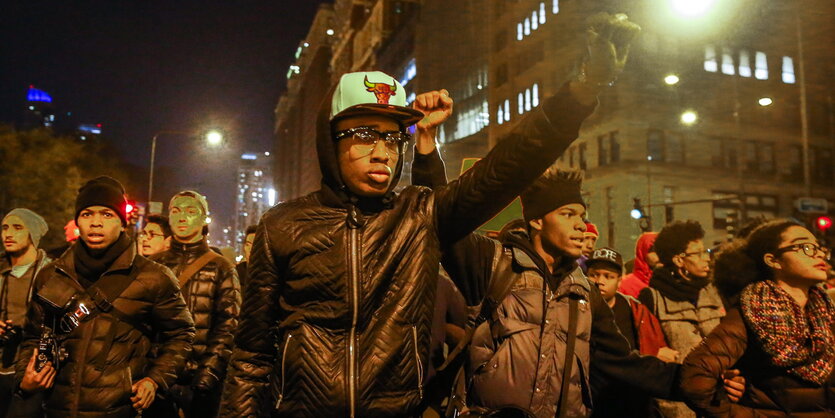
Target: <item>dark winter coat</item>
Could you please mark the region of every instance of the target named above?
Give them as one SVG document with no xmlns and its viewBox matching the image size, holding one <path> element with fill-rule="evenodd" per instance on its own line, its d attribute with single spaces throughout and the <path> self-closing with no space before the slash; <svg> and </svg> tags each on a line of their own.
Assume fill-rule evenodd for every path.
<svg viewBox="0 0 835 418">
<path fill-rule="evenodd" d="M 682 367 L 681 386 L 689 405 L 696 411 L 711 417 L 835 417 L 835 373 L 831 374 L 827 383 L 821 386 L 806 382 L 789 374 L 785 369 L 773 365 L 768 356 L 757 343 L 755 334 L 747 327 L 739 310 L 734 307 L 706 339 L 687 356 Z M 746 380 L 745 393 L 739 403 L 730 403 L 723 389 L 723 372 L 729 369 L 739 369 Z"/>
<path fill-rule="evenodd" d="M 10 307 L 9 294 L 9 280 L 16 280 L 11 277 L 12 266 L 10 258 L 5 253 L 0 256 L 0 320 L 12 319 L 13 315 L 9 312 Z M 14 374 L 15 361 L 22 337 L 22 334 L 17 337 L 8 339 L 0 348 L 0 371 L 3 374 Z M 37 252 L 37 257 L 24 276 L 17 279 L 19 280 L 25 277 L 32 277 L 28 284 L 28 290 L 25 301 L 18 302 L 26 307 L 31 299 L 34 280 L 40 270 L 52 261 L 45 252 L 41 248 Z M 24 322 L 14 318 L 15 323 L 13 325 L 16 327 L 22 327 Z M 19 314 L 25 318 L 25 312 L 20 310 Z"/>
<path fill-rule="evenodd" d="M 193 275 L 182 287 L 183 296 L 194 320 L 196 332 L 192 354 L 186 361 L 186 372 L 179 378 L 179 383 L 188 385 L 195 381 L 201 381 L 210 388 L 216 388 L 223 380 L 232 350 L 234 332 L 237 326 L 241 300 L 239 283 L 235 266 L 225 258 L 219 255 Z M 211 250 L 205 240 L 195 243 L 185 244 L 172 240 L 170 249 L 153 257 L 153 260 L 170 268 L 176 277 L 190 264 Z"/>
<path fill-rule="evenodd" d="M 497 274 L 514 274 L 514 285 L 491 319 L 477 328 L 473 336 L 468 358 L 468 374 L 472 379 L 472 385 L 467 394 L 470 405 L 492 408 L 512 405 L 529 411 L 537 417 L 555 417 L 561 391 L 567 389 L 561 387 L 568 320 L 568 296 L 580 297 L 575 358 L 566 405 L 568 416 L 588 416 L 593 406 L 589 374 L 596 373 L 602 378 L 626 382 L 658 397 L 671 398 L 677 377 L 678 365 L 665 363 L 653 357 L 641 356 L 631 348 L 615 324 L 612 311 L 572 260 L 565 260 L 553 275 L 532 247 L 526 234 L 513 234 L 512 238 L 502 244 L 488 238 L 473 234 L 444 253 L 444 266 L 455 282 L 470 285 L 464 293 L 470 303 L 481 300 L 491 280 L 504 280 Z M 499 263 L 497 257 L 512 257 L 512 270 L 508 273 L 494 270 Z"/>
<path fill-rule="evenodd" d="M 439 267 L 441 244 L 458 241 L 501 210 L 549 167 L 577 136 L 580 124 L 592 109 L 581 107 L 565 89 L 523 119 L 508 138 L 498 144 L 489 155 L 457 180 L 434 191 L 419 187 L 407 187 L 399 196 L 390 191 L 383 199 L 359 199 L 348 194 L 341 180 L 328 119 L 330 100 L 326 100 L 319 118 L 317 145 L 324 180 L 322 190 L 274 207 L 261 218 L 253 247 L 239 330 L 223 397 L 222 416 L 312 416 L 404 417 L 412 413 L 421 401 L 429 357 L 430 327 Z M 402 155 L 393 179 L 395 184 L 402 168 Z"/>
<path fill-rule="evenodd" d="M 45 406 L 49 417 L 133 417 L 135 413 L 130 400 L 132 383 L 149 376 L 163 391 L 173 383 L 191 351 L 191 346 L 194 335 L 194 325 L 176 281 L 169 269 L 136 254 L 135 245 L 130 245 L 112 264 L 99 280 L 129 280 L 132 273 L 133 281 L 112 303 L 113 307 L 142 324 L 152 333 L 160 337 L 159 355 L 152 361 L 147 357 L 152 342 L 148 335 L 111 313 L 101 313 L 82 323 L 70 333 L 61 337 L 69 357 L 59 370 L 51 391 L 47 392 Z M 75 269 L 73 251 L 67 251 L 59 259 L 45 267 L 36 278 L 24 330 L 24 338 L 17 365 L 17 382 L 21 381 L 29 360 L 38 344 L 44 319 L 54 316 L 38 296 L 48 286 L 55 286 L 58 280 L 76 288 L 80 295 L 84 292 Z"/>
</svg>

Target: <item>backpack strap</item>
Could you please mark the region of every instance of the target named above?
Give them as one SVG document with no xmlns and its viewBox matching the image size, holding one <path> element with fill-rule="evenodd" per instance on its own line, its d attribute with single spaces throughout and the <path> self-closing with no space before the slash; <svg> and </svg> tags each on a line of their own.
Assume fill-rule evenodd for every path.
<svg viewBox="0 0 835 418">
<path fill-rule="evenodd" d="M 496 242 L 491 278 L 484 298 L 480 306 L 479 312 L 474 319 L 469 319 L 464 337 L 460 340 L 454 349 L 450 351 L 444 363 L 436 369 L 439 373 L 448 368 L 451 363 L 456 362 L 460 355 L 468 346 L 477 327 L 490 318 L 510 291 L 517 278 L 512 273 L 513 256 L 511 250 Z"/>
<path fill-rule="evenodd" d="M 511 289 L 515 278 L 512 273 L 512 252 L 494 240 L 494 252 L 491 269 L 491 276 L 482 303 L 478 306 L 472 308 L 478 309 L 478 313 L 469 315 L 464 335 L 455 346 L 449 352 L 443 364 L 436 369 L 436 374 L 433 385 L 438 387 L 427 391 L 427 395 L 423 403 L 437 410 L 441 410 L 442 401 L 449 395 L 450 403 L 447 407 L 447 412 L 466 406 L 466 381 L 463 365 L 465 356 L 461 355 L 468 347 L 476 328 L 483 322 L 490 318 Z"/>
<path fill-rule="evenodd" d="M 212 261 L 223 256 L 221 256 L 210 249 L 209 250 L 193 262 L 189 264 L 182 270 L 178 276 L 178 281 L 181 288 L 183 288 L 190 279 L 195 274 Z"/>
<path fill-rule="evenodd" d="M 567 410 L 565 404 L 569 390 L 572 371 L 574 360 L 574 355 L 578 322 L 578 296 L 569 293 L 569 322 L 563 371 L 557 417 L 562 418 L 566 416 Z"/>
</svg>

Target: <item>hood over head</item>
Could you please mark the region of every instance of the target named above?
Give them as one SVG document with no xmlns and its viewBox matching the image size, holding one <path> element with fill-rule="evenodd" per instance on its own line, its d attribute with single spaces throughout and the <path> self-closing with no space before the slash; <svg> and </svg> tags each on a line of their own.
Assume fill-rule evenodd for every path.
<svg viewBox="0 0 835 418">
<path fill-rule="evenodd" d="M 649 282 L 652 272 L 646 261 L 647 254 L 649 253 L 654 243 L 657 236 L 657 232 L 646 232 L 640 236 L 636 243 L 635 257 L 633 273 L 647 283 Z"/>
<path fill-rule="evenodd" d="M 325 202 L 328 206 L 345 207 L 349 212 L 349 224 L 357 226 L 362 224 L 362 213 L 376 213 L 390 205 L 395 196 L 394 189 L 397 185 L 401 176 L 406 146 L 402 150 L 396 166 L 393 171 L 389 189 L 383 196 L 372 198 L 358 196 L 352 193 L 342 179 L 339 166 L 336 141 L 334 139 L 333 123 L 339 119 L 356 115 L 377 114 L 395 119 L 404 128 L 412 125 L 422 118 L 422 113 L 405 106 L 405 91 L 400 83 L 381 72 L 346 73 L 326 97 L 319 110 L 316 127 L 317 152 L 322 176 L 322 186 Z M 393 84 L 382 87 L 389 79 Z"/>
</svg>

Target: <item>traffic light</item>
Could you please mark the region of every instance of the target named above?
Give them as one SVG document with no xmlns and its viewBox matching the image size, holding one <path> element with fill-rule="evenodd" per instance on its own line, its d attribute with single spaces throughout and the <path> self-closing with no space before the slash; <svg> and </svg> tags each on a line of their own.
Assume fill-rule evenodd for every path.
<svg viewBox="0 0 835 418">
<path fill-rule="evenodd" d="M 826 234 L 833 225 L 833 221 L 831 217 L 823 215 L 816 218 L 815 222 L 815 226 L 821 233 Z"/>
<path fill-rule="evenodd" d="M 129 224 L 133 225 L 137 223 L 139 219 L 139 214 L 138 207 L 136 201 L 132 200 L 126 200 L 125 210 L 126 218 Z"/>
<path fill-rule="evenodd" d="M 633 198 L 633 208 L 630 212 L 630 216 L 634 219 L 638 220 L 644 218 L 645 216 L 644 212 L 642 207 L 640 198 Z"/>
</svg>

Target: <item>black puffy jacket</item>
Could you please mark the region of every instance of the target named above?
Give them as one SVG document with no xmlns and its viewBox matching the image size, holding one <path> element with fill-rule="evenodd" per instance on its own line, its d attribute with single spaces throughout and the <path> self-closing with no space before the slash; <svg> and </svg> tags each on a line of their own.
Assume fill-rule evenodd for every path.
<svg viewBox="0 0 835 418">
<path fill-rule="evenodd" d="M 317 143 L 324 184 L 320 191 L 274 207 L 261 219 L 253 247 L 236 345 L 224 391 L 221 416 L 229 416 L 386 417 L 408 417 L 422 400 L 424 378 L 428 367 L 430 331 L 441 246 L 459 240 L 500 211 L 553 163 L 578 134 L 579 126 L 592 109 L 578 105 L 565 88 L 523 119 L 487 156 L 458 179 L 434 191 L 414 186 L 371 202 L 348 195 L 340 178 L 326 107 L 320 112 Z M 395 170 L 395 183 L 401 172 Z"/>
<path fill-rule="evenodd" d="M 216 387 L 223 379 L 232 350 L 234 330 L 237 326 L 241 300 L 239 283 L 235 266 L 225 258 L 219 255 L 208 263 L 191 277 L 182 287 L 183 295 L 194 320 L 196 331 L 192 355 L 187 359 L 186 372 L 180 379 L 180 383 L 190 384 L 192 380 L 198 381 L 210 388 Z M 187 266 L 211 250 L 205 240 L 195 243 L 185 244 L 172 240 L 170 249 L 153 257 L 153 260 L 170 268 L 177 278 Z"/>
<path fill-rule="evenodd" d="M 46 394 L 46 414 L 51 417 L 133 417 L 135 413 L 131 400 L 131 384 L 147 376 L 154 380 L 161 391 L 173 384 L 191 351 L 191 344 L 194 337 L 194 325 L 176 281 L 169 269 L 136 254 L 135 244 L 116 259 L 99 281 L 114 275 L 114 280 L 128 280 L 133 276 L 132 283 L 112 302 L 112 306 L 146 327 L 145 333 L 111 313 L 102 313 L 83 322 L 66 336 L 63 345 L 69 356 L 56 375 L 53 388 Z M 83 292 L 74 266 L 73 251 L 69 250 L 42 270 L 36 278 L 24 328 L 24 340 L 18 358 L 16 374 L 17 382 L 21 381 L 29 360 L 38 344 L 45 315 L 50 311 L 37 295 L 47 286 L 55 286 L 52 281 L 63 281 Z M 157 334 L 160 341 L 159 355 L 150 361 L 147 355 L 151 346 L 150 333 Z"/>
</svg>

